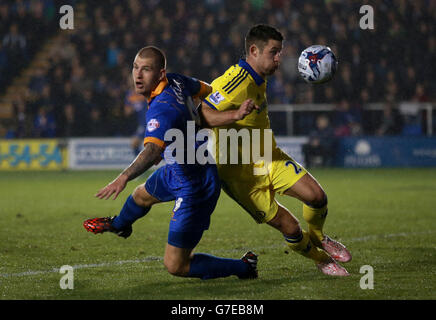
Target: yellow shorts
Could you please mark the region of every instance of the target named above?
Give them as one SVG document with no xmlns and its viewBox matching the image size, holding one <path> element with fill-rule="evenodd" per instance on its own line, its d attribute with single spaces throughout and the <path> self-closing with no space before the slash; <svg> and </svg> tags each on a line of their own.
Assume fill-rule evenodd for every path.
<svg viewBox="0 0 436 320">
<path fill-rule="evenodd" d="M 306 169 L 277 147 L 272 154 L 272 162 L 268 174 L 263 176 L 261 180 L 258 178 L 250 180 L 247 176 L 242 177 L 238 176 L 236 169 L 231 176 L 228 171 L 224 176 L 233 178 L 223 179 L 220 173 L 222 188 L 226 193 L 250 214 L 257 223 L 264 223 L 269 221 L 276 216 L 278 205 L 275 199 L 275 193 L 282 194 L 291 187 L 302 177 L 307 173 Z M 231 170 L 230 167 L 220 166 L 218 171 Z"/>
</svg>

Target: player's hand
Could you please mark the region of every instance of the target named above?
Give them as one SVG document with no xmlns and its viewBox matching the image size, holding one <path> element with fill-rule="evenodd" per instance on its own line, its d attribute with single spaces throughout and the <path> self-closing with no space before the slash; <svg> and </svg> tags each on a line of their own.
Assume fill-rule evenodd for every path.
<svg viewBox="0 0 436 320">
<path fill-rule="evenodd" d="M 106 200 L 110 198 L 113 194 L 113 200 L 115 200 L 119 194 L 123 191 L 127 184 L 128 180 L 127 176 L 126 176 L 122 174 L 119 176 L 113 181 L 103 188 L 99 190 L 99 191 L 95 196 L 100 199 L 104 199 Z"/>
<path fill-rule="evenodd" d="M 237 120 L 241 120 L 243 119 L 253 111 L 254 109 L 259 110 L 259 106 L 256 105 L 252 99 L 247 99 L 242 103 L 240 107 L 237 111 Z"/>
</svg>

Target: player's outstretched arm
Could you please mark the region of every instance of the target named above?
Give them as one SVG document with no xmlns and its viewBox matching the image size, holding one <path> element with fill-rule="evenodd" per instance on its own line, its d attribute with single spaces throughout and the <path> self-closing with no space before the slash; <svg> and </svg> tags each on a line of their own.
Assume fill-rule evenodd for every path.
<svg viewBox="0 0 436 320">
<path fill-rule="evenodd" d="M 243 119 L 255 109 L 258 110 L 259 106 L 256 105 L 252 99 L 246 99 L 241 105 L 238 109 L 234 110 L 220 111 L 213 109 L 203 102 L 202 103 L 201 109 L 202 123 L 209 127 L 214 127 L 227 125 L 237 121 Z"/>
<path fill-rule="evenodd" d="M 147 143 L 144 148 L 141 152 L 129 166 L 114 180 L 106 186 L 100 190 L 95 196 L 101 199 L 107 200 L 113 195 L 113 200 L 115 200 L 119 194 L 123 191 L 129 181 L 137 177 L 143 173 L 147 170 L 160 159 L 160 155 L 163 150 L 161 147 L 153 143 Z"/>
</svg>

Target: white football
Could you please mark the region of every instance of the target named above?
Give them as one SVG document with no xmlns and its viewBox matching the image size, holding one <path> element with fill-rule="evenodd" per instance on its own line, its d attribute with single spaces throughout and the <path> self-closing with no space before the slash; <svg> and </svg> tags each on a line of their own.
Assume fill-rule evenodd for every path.
<svg viewBox="0 0 436 320">
<path fill-rule="evenodd" d="M 321 45 L 313 45 L 303 50 L 299 58 L 298 63 L 298 69 L 300 74 L 306 82 L 314 84 L 324 83 L 332 79 L 336 71 L 338 62 L 334 54 L 329 47 Z"/>
</svg>

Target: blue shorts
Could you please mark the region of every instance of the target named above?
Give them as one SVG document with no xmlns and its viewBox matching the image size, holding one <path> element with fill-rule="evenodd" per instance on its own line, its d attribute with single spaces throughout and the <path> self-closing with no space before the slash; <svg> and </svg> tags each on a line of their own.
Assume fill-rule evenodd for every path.
<svg viewBox="0 0 436 320">
<path fill-rule="evenodd" d="M 202 235 L 203 235 L 203 231 L 178 232 L 174 231 L 169 231 L 168 236 L 168 244 L 180 248 L 186 248 L 191 249 L 195 248 L 201 239 Z"/>
<path fill-rule="evenodd" d="M 220 193 L 221 188 L 216 168 L 215 166 L 201 167 L 201 177 L 186 183 L 175 185 L 174 182 L 180 179 L 167 164 L 154 172 L 147 180 L 145 184 L 145 188 L 149 194 L 163 202 L 175 201 L 173 212 L 169 226 L 169 232 L 202 232 L 208 229 L 210 224 L 210 217 L 216 206 Z M 194 241 L 187 241 L 191 246 Z M 183 240 L 179 245 L 183 244 Z"/>
</svg>

